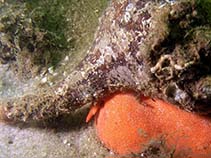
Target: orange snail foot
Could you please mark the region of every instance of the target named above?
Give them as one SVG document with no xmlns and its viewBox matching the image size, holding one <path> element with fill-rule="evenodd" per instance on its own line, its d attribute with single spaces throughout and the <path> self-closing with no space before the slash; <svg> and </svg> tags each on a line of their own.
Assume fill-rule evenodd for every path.
<svg viewBox="0 0 211 158">
<path fill-rule="evenodd" d="M 91 107 L 89 112 L 86 118 L 86 123 L 88 123 L 99 110 L 101 107 L 100 105 L 95 105 Z"/>
<path fill-rule="evenodd" d="M 142 96 L 140 101 L 134 94 L 128 93 L 118 93 L 107 99 L 106 98 L 103 106 L 96 105 L 92 107 L 87 117 L 86 122 L 88 122 L 98 111 L 98 115 L 95 118 L 95 127 L 99 138 L 105 147 L 118 154 L 125 155 L 132 153 L 140 153 L 144 148 L 148 144 L 153 140 L 159 140 L 163 135 L 165 138 L 165 143 L 168 150 L 175 150 L 174 155 L 181 158 L 185 157 L 189 157 L 193 158 L 197 157 L 201 157 L 205 158 L 210 156 L 211 150 L 211 119 L 184 111 L 173 105 L 164 101 L 157 99 L 153 99 Z"/>
</svg>

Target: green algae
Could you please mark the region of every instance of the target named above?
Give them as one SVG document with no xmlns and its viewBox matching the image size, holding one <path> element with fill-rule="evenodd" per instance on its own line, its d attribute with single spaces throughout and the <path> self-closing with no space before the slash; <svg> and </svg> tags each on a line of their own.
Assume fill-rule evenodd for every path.
<svg viewBox="0 0 211 158">
<path fill-rule="evenodd" d="M 8 0 L 0 4 L 0 21 L 1 25 L 0 28 L 7 40 L 11 42 L 10 44 L 6 43 L 1 57 L 1 63 L 7 63 L 10 61 L 24 60 L 26 58 L 30 58 L 32 67 L 36 65 L 43 67 L 56 67 L 66 55 L 72 55 L 73 52 L 87 46 L 90 43 L 98 23 L 98 19 L 109 0 L 96 1 L 92 0 L 87 1 L 83 0 L 79 1 L 73 0 L 30 0 L 18 1 L 16 2 Z M 3 43 L 2 38 L 0 43 Z M 24 53 L 21 52 L 28 52 L 28 54 Z"/>
<path fill-rule="evenodd" d="M 69 1 L 61 0 L 62 1 L 56 0 L 52 1 L 46 0 L 47 1 L 37 0 L 33 0 L 29 1 L 25 1 L 25 5 L 27 10 L 27 14 L 32 20 L 35 28 L 39 29 L 42 32 L 44 32 L 43 42 L 40 44 L 41 49 L 44 49 L 42 54 L 38 53 L 38 55 L 36 55 L 35 62 L 39 64 L 42 60 L 46 65 L 52 65 L 54 66 L 58 64 L 58 63 L 62 58 L 65 53 L 62 51 L 72 47 L 73 47 L 73 40 L 69 41 L 68 42 L 67 37 L 65 33 L 68 27 L 67 28 L 68 23 L 66 19 L 66 16 L 67 8 L 64 7 L 70 6 L 66 3 Z"/>
<path fill-rule="evenodd" d="M 211 26 L 211 8 L 210 10 L 211 6 L 211 0 L 196 0 L 196 4 L 199 12 L 202 16 L 203 18 L 204 16 L 204 21 L 210 24 Z"/>
</svg>

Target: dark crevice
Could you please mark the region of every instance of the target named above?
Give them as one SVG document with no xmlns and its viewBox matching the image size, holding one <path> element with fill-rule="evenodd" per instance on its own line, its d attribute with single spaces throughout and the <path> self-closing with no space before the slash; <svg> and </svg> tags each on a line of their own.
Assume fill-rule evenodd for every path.
<svg viewBox="0 0 211 158">
<path fill-rule="evenodd" d="M 194 110 L 198 111 L 203 112 L 203 108 L 205 109 L 210 102 L 211 80 L 209 79 L 211 75 L 211 34 L 209 21 L 205 19 L 202 14 L 197 12 L 197 7 L 188 3 L 187 3 L 177 8 L 175 12 L 169 14 L 168 19 L 168 35 L 163 39 L 162 37 L 156 41 L 158 41 L 151 49 L 149 56 L 150 60 L 151 68 L 154 68 L 152 72 L 152 79 L 155 84 L 158 88 L 158 93 L 165 91 L 168 98 L 174 102 L 178 103 L 175 98 L 176 96 L 180 98 L 179 104 L 185 104 L 183 106 L 190 105 L 190 110 Z M 168 85 L 176 85 L 173 89 Z M 186 97 L 182 101 L 182 95 Z M 164 55 L 169 55 L 168 57 Z"/>
</svg>

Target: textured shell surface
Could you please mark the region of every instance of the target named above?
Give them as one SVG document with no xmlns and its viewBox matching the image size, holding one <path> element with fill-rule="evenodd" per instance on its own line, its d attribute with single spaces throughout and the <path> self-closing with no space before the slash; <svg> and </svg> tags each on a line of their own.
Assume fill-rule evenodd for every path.
<svg viewBox="0 0 211 158">
<path fill-rule="evenodd" d="M 211 57 L 210 44 L 210 38 L 204 38 L 205 34 L 210 34 L 210 27 L 196 25 L 201 18 L 197 16 L 194 1 L 146 0 L 120 0 L 116 1 L 112 1 L 104 13 L 100 20 L 100 24 L 96 32 L 94 41 L 91 48 L 88 50 L 87 55 L 69 76 L 58 83 L 50 92 L 44 90 L 38 94 L 29 94 L 8 100 L 1 100 L 3 114 L 9 119 L 22 121 L 39 120 L 46 119 L 67 113 L 78 108 L 83 105 L 101 101 L 104 97 L 118 91 L 124 91 L 131 90 L 146 96 L 157 97 L 176 104 L 185 109 L 191 111 L 203 111 L 203 108 L 210 104 L 210 62 Z M 201 91 L 206 92 L 206 94 L 202 96 Z M 192 30 L 191 35 L 187 34 Z"/>
</svg>

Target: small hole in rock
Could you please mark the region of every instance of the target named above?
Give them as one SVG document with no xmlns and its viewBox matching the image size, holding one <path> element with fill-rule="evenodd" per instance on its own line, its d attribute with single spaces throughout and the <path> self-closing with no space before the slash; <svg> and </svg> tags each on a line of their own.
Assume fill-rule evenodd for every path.
<svg viewBox="0 0 211 158">
<path fill-rule="evenodd" d="M 14 141 L 10 140 L 9 139 L 8 144 L 13 144 L 13 142 Z"/>
</svg>

